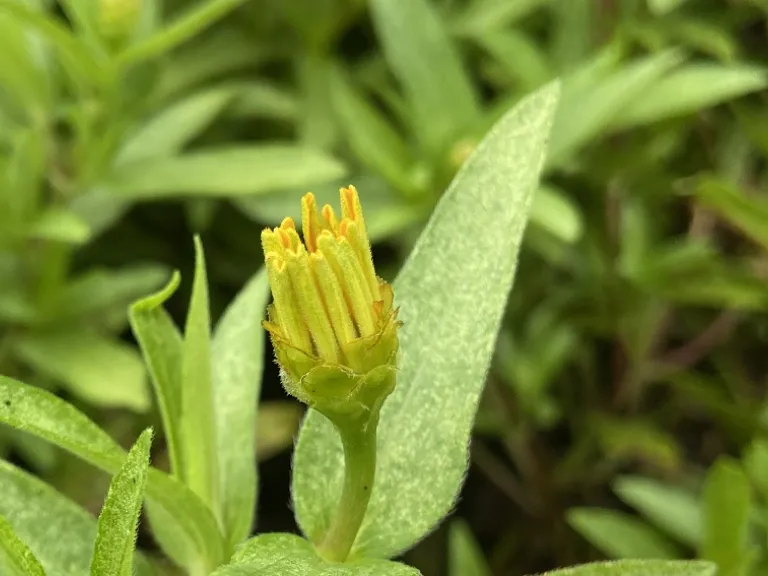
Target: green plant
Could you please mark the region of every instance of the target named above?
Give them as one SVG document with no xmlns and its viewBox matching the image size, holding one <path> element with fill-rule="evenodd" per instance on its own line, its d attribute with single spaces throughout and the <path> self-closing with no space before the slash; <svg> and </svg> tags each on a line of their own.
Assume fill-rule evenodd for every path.
<svg viewBox="0 0 768 576">
<path fill-rule="evenodd" d="M 557 86 L 549 86 L 521 103 L 494 129 L 457 176 L 393 287 L 404 323 L 399 332 L 401 355 L 394 393 L 384 403 L 375 443 L 377 461 L 362 460 L 361 467 L 377 468 L 368 502 L 337 502 L 346 465 L 352 471 L 361 446 L 351 441 L 342 452 L 337 433 L 328 416 L 342 432 L 351 406 L 328 408 L 313 395 L 308 400 L 324 413 L 313 411 L 303 426 L 296 450 L 293 495 L 299 521 L 311 541 L 326 534 L 337 503 L 343 516 L 358 505 L 365 519 L 352 525 L 351 539 L 321 552 L 335 562 L 324 561 L 309 541 L 291 534 L 266 534 L 247 541 L 256 488 L 253 463 L 253 406 L 261 369 L 255 358 L 263 336 L 257 321 L 266 299 L 265 274 L 259 274 L 236 299 L 211 338 L 205 262 L 201 243 L 196 244 L 197 264 L 185 330 L 180 334 L 161 305 L 178 286 L 178 276 L 161 292 L 133 305 L 130 318 L 151 372 L 171 453 L 172 475 L 145 468 L 150 436 L 144 435 L 127 458 L 110 437 L 74 407 L 48 393 L 5 377 L 0 380 L 0 420 L 50 441 L 107 471 L 117 472 L 100 520 L 91 568 L 91 574 L 130 574 L 133 533 L 145 478 L 150 524 L 164 552 L 191 574 L 418 574 L 417 570 L 385 560 L 418 542 L 450 510 L 465 471 L 471 422 L 516 264 L 516 253 L 545 154 L 545 144 L 557 100 Z M 1 511 L 10 526 L 26 536 L 26 546 L 8 528 L 1 533 L 20 574 L 69 573 L 60 560 L 74 552 L 68 542 L 52 541 L 45 531 L 36 532 L 24 510 L 35 504 L 33 495 L 1 502 Z M 317 388 L 334 386 L 342 371 L 317 381 Z M 79 549 L 89 555 L 88 532 L 80 536 Z M 687 567 L 691 574 L 706 574 L 705 564 Z M 281 323 L 286 321 L 284 301 L 277 300 Z M 7 476 L 18 480 L 16 469 L 6 464 Z M 46 488 L 41 494 L 67 503 Z M 601 573 L 599 565 L 576 573 Z M 76 506 L 68 504 L 70 515 L 81 515 Z M 675 574 L 676 565 L 670 564 L 663 574 Z M 290 361 L 282 357 L 283 369 L 291 371 Z M 616 573 L 633 574 L 631 566 Z M 422 480 L 429 475 L 435 480 L 428 485 Z"/>
<path fill-rule="evenodd" d="M 334 200 L 338 187 L 354 181 L 361 190 L 378 273 L 392 283 L 450 182 L 490 128 L 511 106 L 558 76 L 563 86 L 539 189 L 534 194 L 514 289 L 505 307 L 472 435 L 469 469 L 450 524 L 445 522 L 400 559 L 429 575 L 534 573 L 609 556 L 707 557 L 729 567 L 734 549 L 751 554 L 750 574 L 764 571 L 760 453 L 752 450 L 764 435 L 766 181 L 765 0 L 262 0 L 256 1 L 0 0 L 0 373 L 58 395 L 88 416 L 118 444 L 126 447 L 149 425 L 158 431 L 152 463 L 194 486 L 194 497 L 224 509 L 226 548 L 250 535 L 254 496 L 237 486 L 253 483 L 253 394 L 220 395 L 215 425 L 205 424 L 206 409 L 189 401 L 179 409 L 175 386 L 151 395 L 146 375 L 164 367 L 156 351 L 144 363 L 130 336 L 125 308 L 131 301 L 162 286 L 174 267 L 193 277 L 192 233 L 205 240 L 208 313 L 213 324 L 261 263 L 256 230 L 299 215 L 299 198 L 310 188 L 321 204 Z M 302 408 L 285 398 L 274 366 L 266 364 L 256 425 L 260 480 L 259 532 L 296 529 L 288 503 L 289 455 L 262 461 L 290 445 Z M 33 435 L 2 426 L 0 454 L 92 513 L 99 510 L 108 477 Z M 725 556 L 701 545 L 701 534 L 721 516 L 697 511 L 708 469 L 721 458 L 750 477 L 748 543 L 721 535 Z M 149 533 L 162 531 L 164 509 L 151 504 L 138 543 L 155 568 L 166 572 L 157 541 L 180 563 L 195 555 L 195 544 Z M 205 359 L 201 355 L 172 377 L 207 395 Z M 77 574 L 87 571 L 93 542 L 77 537 L 67 540 Z M 190 281 L 162 305 L 176 325 L 183 326 Z M 152 299 L 132 312 L 144 353 L 155 337 L 147 332 Z M 16 482 L 12 491 L 32 510 L 53 526 L 59 505 L 35 505 Z M 665 505 L 644 502 L 645 482 L 661 484 Z M 203 425 L 166 426 L 184 412 L 197 414 Z M 186 464 L 182 455 L 197 441 L 208 456 Z M 325 530 L 322 525 L 297 508 L 304 530 Z M 185 339 L 205 345 L 198 317 Z M 207 468 L 224 453 L 219 485 Z M 18 534 L 38 556 L 40 551 L 15 519 Z M 201 526 L 207 522 L 193 498 L 187 503 Z M 211 530 L 195 537 L 199 544 L 216 541 Z M 211 372 L 226 363 L 219 347 Z M 679 516 L 659 515 L 672 501 Z M 63 514 L 75 526 L 89 517 Z M 334 507 L 317 505 L 330 522 Z M 397 426 L 420 422 L 408 413 Z M 249 457 L 231 457 L 230 444 Z"/>
</svg>

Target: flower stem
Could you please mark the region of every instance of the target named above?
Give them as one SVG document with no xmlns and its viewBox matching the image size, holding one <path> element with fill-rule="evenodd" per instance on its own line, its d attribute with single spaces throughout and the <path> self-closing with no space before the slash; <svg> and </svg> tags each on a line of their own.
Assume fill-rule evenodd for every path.
<svg viewBox="0 0 768 576">
<path fill-rule="evenodd" d="M 373 486 L 376 464 L 376 432 L 379 415 L 377 409 L 363 420 L 357 419 L 347 422 L 336 422 L 336 427 L 341 437 L 345 460 L 345 477 L 341 496 L 336 514 L 327 533 L 318 547 L 318 551 L 322 557 L 331 562 L 344 562 L 348 557 L 365 515 Z"/>
</svg>

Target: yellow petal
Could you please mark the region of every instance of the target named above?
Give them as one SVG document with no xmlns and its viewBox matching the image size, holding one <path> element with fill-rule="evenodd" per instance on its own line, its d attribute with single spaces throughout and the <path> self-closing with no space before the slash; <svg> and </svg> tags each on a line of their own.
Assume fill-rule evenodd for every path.
<svg viewBox="0 0 768 576">
<path fill-rule="evenodd" d="M 266 257 L 267 272 L 274 301 L 274 308 L 280 329 L 286 339 L 291 342 L 293 346 L 300 348 L 308 352 L 312 350 L 309 332 L 302 317 L 294 292 L 291 279 L 285 265 L 285 260 L 274 252 L 269 252 Z"/>
<path fill-rule="evenodd" d="M 322 230 L 315 197 L 313 193 L 308 193 L 303 196 L 301 201 L 302 211 L 302 231 L 305 243 L 307 248 L 310 252 L 314 252 L 317 248 L 317 237 Z"/>
<path fill-rule="evenodd" d="M 363 273 L 373 300 L 380 300 L 379 281 L 375 272 L 370 245 L 362 230 L 359 225 L 355 222 L 346 219 L 342 221 L 340 228 L 341 234 L 348 240 L 360 262 Z"/>
<path fill-rule="evenodd" d="M 350 308 L 360 335 L 365 336 L 375 333 L 375 321 L 373 307 L 373 299 L 358 258 L 348 240 L 343 237 L 336 239 L 329 233 L 320 234 L 318 241 L 320 249 L 331 265 L 341 285 Z"/>
<path fill-rule="evenodd" d="M 349 187 L 340 189 L 340 196 L 342 211 L 342 219 L 348 219 L 356 223 L 363 235 L 367 237 L 365 224 L 362 209 L 360 202 L 358 193 L 355 187 L 351 185 Z"/>
<path fill-rule="evenodd" d="M 308 254 L 301 246 L 298 254 L 288 253 L 286 264 L 300 310 L 308 328 L 319 356 L 327 362 L 337 363 L 339 359 L 337 346 L 332 325 L 328 316 L 317 285 L 310 269 Z"/>
<path fill-rule="evenodd" d="M 320 250 L 310 255 L 310 262 L 314 275 L 321 290 L 326 307 L 338 341 L 343 345 L 357 337 L 349 310 L 341 284 L 328 260 Z"/>
</svg>

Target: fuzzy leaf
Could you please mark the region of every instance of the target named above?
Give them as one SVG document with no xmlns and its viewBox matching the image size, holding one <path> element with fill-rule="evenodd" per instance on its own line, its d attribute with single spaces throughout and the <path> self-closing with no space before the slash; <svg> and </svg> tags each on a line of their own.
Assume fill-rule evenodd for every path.
<svg viewBox="0 0 768 576">
<path fill-rule="evenodd" d="M 123 164 L 112 173 L 106 185 L 111 195 L 126 199 L 155 199 L 201 195 L 222 197 L 259 194 L 282 189 L 303 188 L 345 176 L 345 168 L 336 160 L 318 151 L 292 146 L 257 146 L 220 148 L 169 157 L 154 158 Z"/>
<path fill-rule="evenodd" d="M 97 467 L 111 473 L 116 473 L 124 463 L 125 453 L 106 433 L 75 407 L 47 392 L 0 375 L 0 422 L 46 440 L 70 452 Z M 150 469 L 147 493 L 149 501 L 165 512 L 169 528 L 184 542 L 185 556 L 189 562 L 211 569 L 221 563 L 224 554 L 222 538 L 215 519 L 208 508 L 187 487 L 159 470 Z"/>
<path fill-rule="evenodd" d="M 425 148 L 431 153 L 441 152 L 452 144 L 452 139 L 458 138 L 478 120 L 479 115 L 477 99 L 471 81 L 463 67 L 457 50 L 432 2 L 425 0 L 374 0 L 370 3 L 374 23 L 386 58 L 402 85 L 412 109 L 415 124 L 414 131 L 422 141 Z"/>
<path fill-rule="evenodd" d="M 540 576 L 715 576 L 717 572 L 715 565 L 708 562 L 692 561 L 630 560 L 606 562 L 587 564 L 545 573 Z"/>
<path fill-rule="evenodd" d="M 596 508 L 575 508 L 568 511 L 568 523 L 580 534 L 608 557 L 620 559 L 643 558 L 674 559 L 680 557 L 680 551 L 668 540 L 652 527 L 635 517 L 622 512 Z"/>
<path fill-rule="evenodd" d="M 700 557 L 715 562 L 724 576 L 743 574 L 742 563 L 749 555 L 747 550 L 749 525 L 751 509 L 751 487 L 746 474 L 737 462 L 722 457 L 713 466 L 707 476 L 703 490 L 705 527 L 703 540 L 700 551 Z"/>
<path fill-rule="evenodd" d="M 261 386 L 264 352 L 264 331 L 260 324 L 269 296 L 267 278 L 264 270 L 252 278 L 225 312 L 216 329 L 212 345 L 213 403 L 215 410 L 221 504 L 225 533 L 230 549 L 244 540 L 251 534 L 257 493 L 256 438 L 257 405 Z"/>
<path fill-rule="evenodd" d="M 383 407 L 379 429 L 377 474 L 368 511 L 353 551 L 353 556 L 392 557 L 424 537 L 451 509 L 466 472 L 470 432 L 501 319 L 514 275 L 518 252 L 546 150 L 546 143 L 560 88 L 554 83 L 526 99 L 499 122 L 468 160 L 440 202 L 393 287 L 404 324 L 400 331 L 401 353 L 397 387 Z M 297 517 L 304 533 L 315 539 L 326 533 L 341 490 L 344 463 L 340 442 L 334 429 L 319 413 L 309 414 L 301 431 L 295 457 L 293 493 Z"/>
<path fill-rule="evenodd" d="M 186 323 L 183 350 L 182 373 L 181 416 L 180 425 L 185 482 L 210 508 L 218 513 L 218 490 L 217 461 L 211 367 L 210 322 L 206 266 L 201 240 L 195 237 L 195 275 Z"/>
<path fill-rule="evenodd" d="M 147 429 L 139 438 L 129 453 L 121 469 L 113 478 L 98 521 L 97 534 L 91 566 L 91 576 L 131 576 L 133 572 L 133 559 L 139 515 L 143 501 L 149 463 L 149 455 L 152 439 L 152 429 Z"/>
<path fill-rule="evenodd" d="M 276 574 L 283 576 L 420 576 L 419 570 L 398 563 L 371 559 L 352 560 L 343 564 L 329 564 L 318 556 L 309 542 L 293 534 L 274 533 L 253 538 L 240 547 L 232 560 L 232 564 L 221 568 L 215 572 L 213 576 L 272 576 Z"/>
<path fill-rule="evenodd" d="M 72 393 L 86 401 L 102 407 L 122 407 L 141 412 L 148 410 L 151 402 L 144 367 L 138 354 L 134 348 L 116 339 L 105 337 L 94 332 L 74 328 L 52 332 L 32 332 L 20 337 L 15 344 L 18 355 L 41 373 L 49 375 L 64 384 Z"/>
<path fill-rule="evenodd" d="M 7 520 L 0 514 L 0 569 L 6 563 L 10 572 L 9 576 L 45 576 L 45 572 L 39 561 L 34 554 L 29 548 L 16 534 L 13 528 Z"/>
</svg>

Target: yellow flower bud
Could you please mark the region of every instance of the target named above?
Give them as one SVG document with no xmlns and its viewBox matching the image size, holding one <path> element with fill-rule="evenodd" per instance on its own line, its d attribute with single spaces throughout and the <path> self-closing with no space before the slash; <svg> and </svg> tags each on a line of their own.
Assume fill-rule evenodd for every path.
<svg viewBox="0 0 768 576">
<path fill-rule="evenodd" d="M 354 412 L 359 409 L 370 410 L 381 403 L 394 388 L 399 325 L 391 287 L 376 275 L 358 193 L 354 187 L 341 189 L 341 220 L 337 218 L 333 208 L 327 204 L 319 211 L 313 193 L 306 194 L 302 200 L 302 243 L 292 219 L 286 218 L 279 227 L 262 231 L 262 243 L 273 299 L 264 326 L 270 334 L 284 385 L 289 394 L 329 415 Z"/>
</svg>

